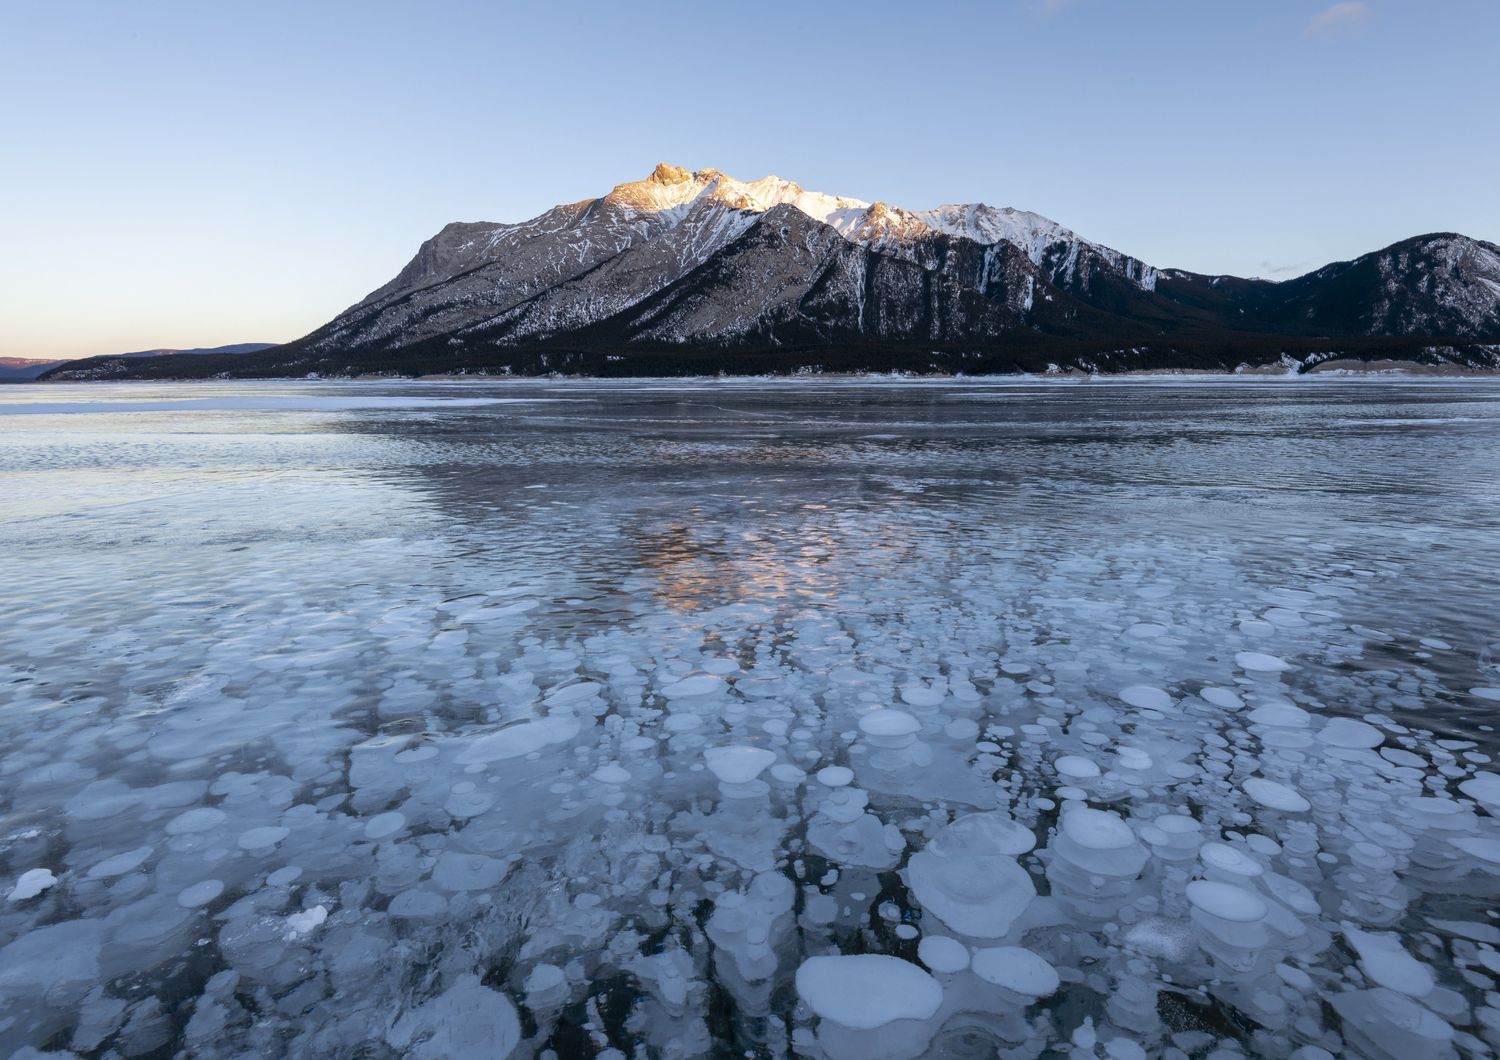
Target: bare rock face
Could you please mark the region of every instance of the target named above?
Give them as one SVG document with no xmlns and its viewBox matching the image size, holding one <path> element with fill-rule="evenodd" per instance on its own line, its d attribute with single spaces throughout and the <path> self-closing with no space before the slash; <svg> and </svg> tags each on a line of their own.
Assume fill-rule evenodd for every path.
<svg viewBox="0 0 1500 1060">
<path fill-rule="evenodd" d="M 650 178 L 653 182 L 664 185 L 678 184 L 693 178 L 691 172 L 681 167 L 674 166 L 666 162 L 662 162 L 657 165 Z"/>
</svg>

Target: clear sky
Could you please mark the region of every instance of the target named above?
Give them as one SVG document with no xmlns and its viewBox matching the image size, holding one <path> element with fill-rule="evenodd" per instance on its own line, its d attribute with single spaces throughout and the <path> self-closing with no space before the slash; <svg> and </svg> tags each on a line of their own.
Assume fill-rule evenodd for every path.
<svg viewBox="0 0 1500 1060">
<path fill-rule="evenodd" d="M 393 276 L 426 237 L 451 220 L 516 221 L 646 175 L 659 159 L 751 179 L 773 172 L 813 189 L 918 208 L 974 199 L 1038 211 L 1095 240 L 1164 266 L 1282 278 L 1422 232 L 1448 229 L 1500 242 L 1500 4 L 1493 0 L 992 0 L 988 2 L 529 3 L 475 2 L 0 2 L 0 356 L 75 356 L 156 347 L 288 340 L 309 331 Z"/>
</svg>

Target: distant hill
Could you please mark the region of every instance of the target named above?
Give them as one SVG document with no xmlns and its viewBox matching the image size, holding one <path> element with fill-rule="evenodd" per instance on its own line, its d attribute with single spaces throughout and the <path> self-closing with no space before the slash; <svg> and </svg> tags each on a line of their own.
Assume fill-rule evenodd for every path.
<svg viewBox="0 0 1500 1060">
<path fill-rule="evenodd" d="M 160 348 L 105 356 L 132 357 L 152 357 L 174 355 L 204 355 L 252 353 L 267 349 L 278 344 L 270 343 L 239 343 L 215 347 L 182 349 L 174 348 Z"/>
<path fill-rule="evenodd" d="M 35 379 L 44 372 L 54 367 L 58 367 L 66 362 L 54 359 L 50 360 L 8 357 L 0 357 L 0 382 L 27 382 Z"/>
<path fill-rule="evenodd" d="M 125 361 L 167 357 L 217 357 L 253 354 L 272 348 L 278 344 L 272 343 L 239 343 L 207 348 L 161 348 L 71 360 L 35 360 L 19 358 L 0 358 L 0 382 L 22 382 L 36 380 L 53 369 L 61 370 L 76 366 L 87 366 L 80 375 L 60 375 L 55 378 L 80 379 L 103 379 L 132 376 Z M 190 370 L 183 375 L 195 375 Z"/>
</svg>

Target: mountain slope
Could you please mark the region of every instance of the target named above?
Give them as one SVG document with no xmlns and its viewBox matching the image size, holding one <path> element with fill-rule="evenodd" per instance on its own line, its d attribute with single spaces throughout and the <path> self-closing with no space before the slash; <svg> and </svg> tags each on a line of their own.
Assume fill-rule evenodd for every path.
<svg viewBox="0 0 1500 1060">
<path fill-rule="evenodd" d="M 276 343 L 241 343 L 212 347 L 183 349 L 162 348 L 54 362 L 32 377 L 39 381 L 58 380 L 89 380 L 147 378 L 198 377 L 210 374 L 205 367 L 222 359 L 231 362 L 276 348 Z M 167 370 L 158 370 L 145 366 L 158 361 L 168 366 Z"/>
<path fill-rule="evenodd" d="M 1423 236 L 1280 283 L 1164 270 L 1083 237 L 1039 215 L 980 204 L 947 205 L 923 211 L 812 192 L 777 177 L 741 182 L 710 168 L 694 172 L 661 163 L 646 179 L 618 185 L 603 197 L 558 206 L 523 224 L 452 223 L 427 242 L 392 280 L 303 339 L 229 364 L 182 360 L 150 369 L 114 362 L 108 370 L 116 376 L 153 375 L 181 367 L 190 374 L 272 374 L 455 371 L 601 371 L 612 365 L 679 363 L 689 347 L 693 364 L 715 364 L 703 351 L 723 351 L 722 363 L 778 370 L 800 364 L 941 367 L 967 364 L 1102 367 L 1165 364 L 1225 367 L 1314 354 L 1416 358 L 1486 366 L 1495 358 L 1479 346 L 1500 340 L 1500 247 L 1454 234 Z M 51 371 L 49 378 L 99 378 L 105 369 L 88 362 Z"/>
<path fill-rule="evenodd" d="M 64 361 L 13 357 L 0 357 L 0 382 L 29 382 L 55 367 L 62 365 Z"/>
<path fill-rule="evenodd" d="M 271 348 L 278 344 L 270 343 L 239 343 L 212 347 L 188 348 L 161 348 L 123 353 L 110 356 L 133 358 L 138 357 L 152 357 L 182 355 L 216 355 L 254 353 Z"/>
</svg>

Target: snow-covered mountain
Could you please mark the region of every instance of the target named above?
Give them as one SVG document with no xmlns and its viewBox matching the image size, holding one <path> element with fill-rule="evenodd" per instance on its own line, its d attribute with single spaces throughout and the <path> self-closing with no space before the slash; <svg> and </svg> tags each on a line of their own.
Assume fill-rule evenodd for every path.
<svg viewBox="0 0 1500 1060">
<path fill-rule="evenodd" d="M 971 290 L 993 303 L 957 315 L 967 327 L 1003 330 L 1024 325 L 1042 279 L 1063 290 L 1087 292 L 1103 272 L 1150 291 L 1157 272 L 1140 261 L 1091 243 L 1039 215 L 976 204 L 921 211 L 812 192 L 775 176 L 744 183 L 710 168 L 693 172 L 662 163 L 644 180 L 620 184 L 602 198 L 564 205 L 522 224 L 452 224 L 430 239 L 399 275 L 303 342 L 309 351 L 407 346 L 435 338 L 510 344 L 554 338 L 628 314 L 627 329 L 643 339 L 664 342 L 719 342 L 774 335 L 778 323 L 816 336 L 933 337 L 953 331 L 954 311 L 933 306 L 944 325 L 919 326 L 927 314 L 916 303 L 899 312 L 890 299 L 909 302 L 933 278 L 941 289 L 931 297 L 941 304 Z M 723 303 L 668 313 L 645 305 L 722 254 L 734 258 L 749 253 L 755 260 L 724 264 L 714 285 Z M 809 315 L 786 303 L 812 295 L 827 313 Z M 878 273 L 880 279 L 912 285 L 908 290 L 864 289 Z M 757 285 L 754 290 L 725 289 L 727 274 Z M 958 248 L 968 263 L 946 260 Z M 1018 254 L 1031 268 L 1015 268 Z M 762 230 L 741 245 L 754 226 Z"/>
<path fill-rule="evenodd" d="M 1416 357 L 1426 350 L 1500 340 L 1500 247 L 1454 234 L 1424 236 L 1281 283 L 1164 270 L 1087 239 L 1037 214 L 980 203 L 917 210 L 813 192 L 775 176 L 744 183 L 713 169 L 693 171 L 662 163 L 646 179 L 619 184 L 603 197 L 560 205 L 525 223 L 451 223 L 426 242 L 395 278 L 306 337 L 222 369 L 226 374 L 387 371 L 597 371 L 616 363 L 638 371 L 784 369 L 791 350 L 805 363 L 851 367 L 977 368 L 1181 364 L 1219 367 L 1307 350 L 1351 350 L 1354 356 Z M 1482 350 L 1432 356 L 1476 365 L 1500 359 Z M 160 375 L 171 366 L 126 371 Z"/>
</svg>

